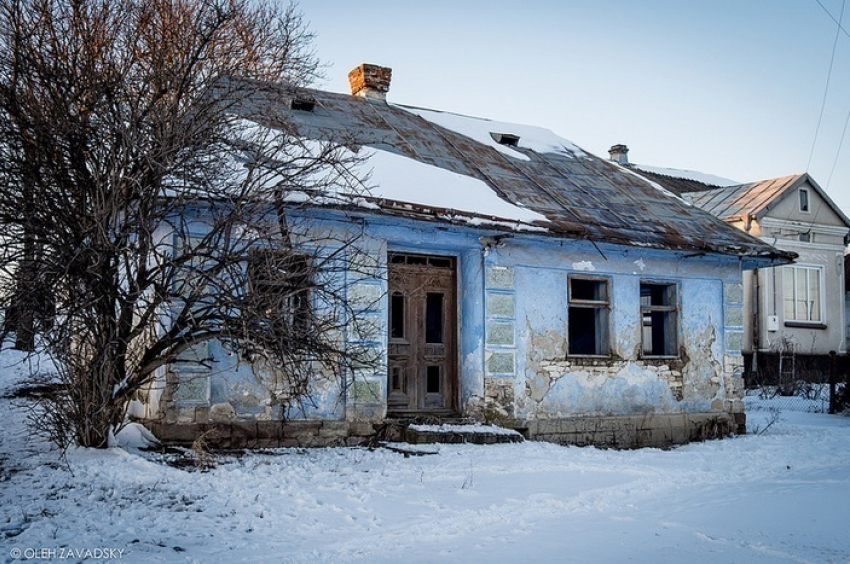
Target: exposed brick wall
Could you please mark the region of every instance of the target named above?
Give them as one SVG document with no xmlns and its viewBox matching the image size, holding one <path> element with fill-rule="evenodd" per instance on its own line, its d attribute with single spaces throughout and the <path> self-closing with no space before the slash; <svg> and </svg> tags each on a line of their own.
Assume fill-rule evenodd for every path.
<svg viewBox="0 0 850 564">
<path fill-rule="evenodd" d="M 351 88 L 352 95 L 357 95 L 374 98 L 384 98 L 389 89 L 391 80 L 392 71 L 390 68 L 367 64 L 362 64 L 351 71 L 348 76 Z"/>
</svg>

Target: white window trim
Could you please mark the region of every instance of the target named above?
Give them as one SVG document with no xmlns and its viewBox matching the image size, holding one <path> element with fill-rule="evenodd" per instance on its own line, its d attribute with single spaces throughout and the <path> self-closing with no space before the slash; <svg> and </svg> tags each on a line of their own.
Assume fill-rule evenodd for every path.
<svg viewBox="0 0 850 564">
<path fill-rule="evenodd" d="M 811 214 L 812 204 L 811 193 L 811 189 L 800 187 L 802 188 L 798 188 L 797 200 L 798 206 L 800 213 Z M 801 197 L 801 193 L 805 193 L 806 197 L 807 209 L 802 209 Z"/>
<path fill-rule="evenodd" d="M 825 299 L 826 290 L 825 269 L 823 265 L 801 264 L 794 264 L 782 266 L 782 315 L 784 324 L 795 324 L 817 326 L 825 326 L 827 322 L 827 313 Z M 795 271 L 792 280 L 795 286 L 797 278 L 796 273 L 798 269 L 809 271 L 813 270 L 818 272 L 819 288 L 819 302 L 820 320 L 816 320 L 798 319 L 796 309 L 797 299 L 792 300 L 795 309 L 794 318 L 787 318 L 786 315 L 785 303 L 786 297 L 790 289 L 786 287 L 786 283 L 785 272 L 789 270 Z"/>
</svg>

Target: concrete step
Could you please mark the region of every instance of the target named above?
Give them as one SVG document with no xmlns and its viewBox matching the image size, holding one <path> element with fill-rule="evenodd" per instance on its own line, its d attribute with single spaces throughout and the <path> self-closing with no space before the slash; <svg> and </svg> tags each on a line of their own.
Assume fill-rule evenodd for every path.
<svg viewBox="0 0 850 564">
<path fill-rule="evenodd" d="M 483 444 L 515 443 L 524 441 L 523 437 L 518 431 L 492 425 L 472 424 L 460 424 L 443 423 L 434 425 L 422 424 L 409 424 L 403 432 L 403 441 L 412 444 L 427 444 L 432 443 L 455 444 L 464 443 Z"/>
</svg>

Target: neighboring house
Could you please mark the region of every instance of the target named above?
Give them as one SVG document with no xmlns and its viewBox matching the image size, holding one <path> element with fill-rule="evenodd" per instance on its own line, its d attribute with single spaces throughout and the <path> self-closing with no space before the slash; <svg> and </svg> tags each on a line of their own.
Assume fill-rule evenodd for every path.
<svg viewBox="0 0 850 564">
<path fill-rule="evenodd" d="M 741 272 L 789 263 L 793 257 L 691 205 L 631 171 L 594 156 L 547 130 L 386 103 L 390 69 L 365 65 L 351 72 L 354 96 L 270 84 L 256 115 L 286 115 L 302 137 L 318 140 L 342 132 L 352 139 L 352 148 L 370 156 L 372 194 L 355 204 L 318 206 L 312 217 L 326 229 L 363 230 L 360 252 L 371 255 L 379 266 L 372 276 L 351 276 L 347 283 L 350 303 L 378 329 L 368 335 L 348 333 L 349 342 L 375 347 L 384 361 L 381 369 L 356 371 L 348 382 L 316 381 L 307 400 L 283 413 L 276 411 L 238 358 L 211 342 L 202 353 L 213 361 L 206 367 L 173 364 L 161 377 L 161 386 L 136 413 L 164 439 L 188 440 L 211 428 L 233 445 L 352 444 L 393 420 L 455 421 L 456 417 L 493 422 L 522 431 L 529 438 L 565 443 L 622 446 L 664 445 L 744 429 L 741 370 L 744 341 L 744 289 Z"/>
<path fill-rule="evenodd" d="M 845 254 L 844 257 L 844 350 L 850 351 L 850 254 Z"/>
<path fill-rule="evenodd" d="M 807 173 L 742 184 L 736 184 L 698 173 L 631 165 L 632 169 L 673 191 L 700 208 L 713 214 L 739 229 L 776 247 L 799 255 L 794 264 L 771 268 L 760 268 L 744 273 L 744 324 L 745 330 L 743 350 L 747 363 L 748 375 L 761 382 L 780 383 L 788 392 L 798 380 L 818 381 L 829 373 L 829 352 L 843 353 L 847 351 L 847 314 L 845 304 L 845 249 L 850 239 L 850 220 Z M 612 158 L 622 163 L 628 150 L 621 145 L 612 147 Z"/>
</svg>

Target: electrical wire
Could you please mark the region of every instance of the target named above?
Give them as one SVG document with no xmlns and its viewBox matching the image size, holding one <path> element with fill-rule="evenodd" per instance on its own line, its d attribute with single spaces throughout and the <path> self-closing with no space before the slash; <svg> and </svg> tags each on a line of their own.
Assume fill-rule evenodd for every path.
<svg viewBox="0 0 850 564">
<path fill-rule="evenodd" d="M 826 183 L 825 190 L 828 190 L 832 178 L 839 159 L 848 128 L 848 124 L 850 124 L 850 110 L 849 110 L 846 117 L 842 134 L 838 147 L 834 161 L 831 168 L 829 176 Z"/>
<path fill-rule="evenodd" d="M 838 26 L 839 31 L 850 37 L 850 32 L 843 28 L 839 20 L 836 20 L 829 10 L 822 4 L 820 0 L 815 0 L 818 4 L 824 11 Z M 843 12 L 843 5 L 842 10 Z"/>
<path fill-rule="evenodd" d="M 806 170 L 810 170 L 813 157 L 821 126 L 828 95 L 831 78 L 833 70 L 838 41 L 842 31 L 847 34 L 841 24 L 843 17 L 845 5 L 845 0 L 842 0 L 841 11 L 837 21 L 828 10 L 823 5 L 820 0 L 815 0 L 821 7 L 838 26 L 833 44 L 828 73 L 821 106 L 814 137 L 811 148 Z"/>
</svg>

